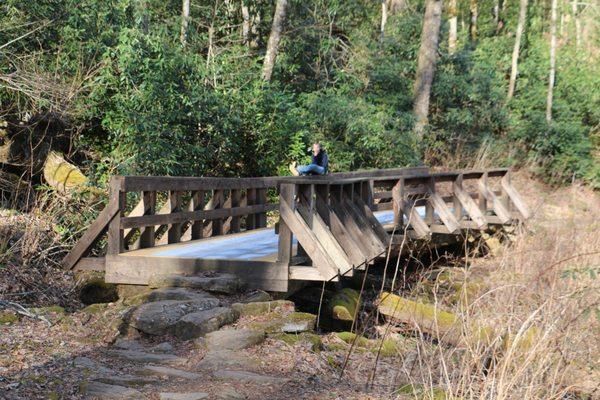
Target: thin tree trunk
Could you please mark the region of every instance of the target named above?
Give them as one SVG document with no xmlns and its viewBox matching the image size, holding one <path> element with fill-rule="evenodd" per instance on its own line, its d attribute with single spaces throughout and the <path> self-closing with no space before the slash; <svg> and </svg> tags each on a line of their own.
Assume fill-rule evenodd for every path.
<svg viewBox="0 0 600 400">
<path fill-rule="evenodd" d="M 477 0 L 470 0 L 470 17 L 469 36 L 471 41 L 475 41 L 477 38 L 477 29 L 478 9 L 478 5 Z"/>
<path fill-rule="evenodd" d="M 380 39 L 382 40 L 384 39 L 386 22 L 387 22 L 387 16 L 388 12 L 387 5 L 387 1 L 385 0 L 381 0 L 381 5 L 382 11 L 381 18 L 380 35 Z"/>
<path fill-rule="evenodd" d="M 263 80 L 270 81 L 274 68 L 278 50 L 278 48 L 281 37 L 287 4 L 287 0 L 277 0 L 272 26 L 267 46 L 267 49 L 264 61 L 262 75 Z"/>
<path fill-rule="evenodd" d="M 423 24 L 416 77 L 414 87 L 414 95 L 413 112 L 416 120 L 415 125 L 415 132 L 421 140 L 424 135 L 425 129 L 428 123 L 428 114 L 431 88 L 435 72 L 435 68 L 437 57 L 442 11 L 442 0 L 427 0 L 424 20 Z"/>
<path fill-rule="evenodd" d="M 185 46 L 187 41 L 187 32 L 189 23 L 190 9 L 190 0 L 183 0 L 182 4 L 181 29 L 180 37 L 180 41 L 183 46 Z"/>
<path fill-rule="evenodd" d="M 502 29 L 504 26 L 504 20 L 503 16 L 505 12 L 506 2 L 508 0 L 498 0 L 498 8 L 496 24 L 496 34 L 499 34 Z"/>
<path fill-rule="evenodd" d="M 578 0 L 573 0 L 571 5 L 572 7 L 573 16 L 575 23 L 575 27 L 576 45 L 578 49 L 580 48 L 581 44 L 581 34 L 582 30 L 581 29 L 581 23 L 579 14 L 578 9 Z"/>
<path fill-rule="evenodd" d="M 499 15 L 500 7 L 499 0 L 494 0 L 493 9 L 492 8 L 494 25 L 497 26 L 499 21 Z"/>
<path fill-rule="evenodd" d="M 556 68 L 556 55 L 557 39 L 556 35 L 557 11 L 557 0 L 552 0 L 551 7 L 551 15 L 550 38 L 550 61 L 549 78 L 547 98 L 546 115 L 546 120 L 551 123 L 552 120 L 553 91 L 554 87 Z"/>
<path fill-rule="evenodd" d="M 243 42 L 247 47 L 249 44 L 249 38 L 251 26 L 250 21 L 250 15 L 248 7 L 245 3 L 244 0 L 241 0 L 241 11 L 243 20 L 242 27 L 242 34 Z"/>
<path fill-rule="evenodd" d="M 457 43 L 457 27 L 458 23 L 457 14 L 458 14 L 457 9 L 457 0 L 450 0 L 448 9 L 449 19 L 449 32 L 448 45 L 449 53 L 452 54 L 456 51 Z"/>
<path fill-rule="evenodd" d="M 518 61 L 520 50 L 520 46 L 521 40 L 525 25 L 528 2 L 528 0 L 520 0 L 520 6 L 517 30 L 515 37 L 515 42 L 512 55 L 511 69 L 511 73 L 509 82 L 509 86 L 507 99 L 509 100 L 513 97 L 515 89 L 517 75 L 518 69 Z"/>
</svg>

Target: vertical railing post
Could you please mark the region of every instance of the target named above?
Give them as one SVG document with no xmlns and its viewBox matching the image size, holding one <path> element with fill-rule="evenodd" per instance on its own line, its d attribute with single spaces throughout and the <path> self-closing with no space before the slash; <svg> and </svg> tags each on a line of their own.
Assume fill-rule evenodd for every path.
<svg viewBox="0 0 600 400">
<path fill-rule="evenodd" d="M 289 267 L 292 255 L 292 233 L 284 220 L 280 216 L 279 222 L 278 245 L 278 262 L 288 267 Z M 280 186 L 280 193 L 279 200 L 280 204 L 286 203 L 293 211 L 295 207 L 294 204 L 295 185 L 290 183 L 282 183 Z"/>
<path fill-rule="evenodd" d="M 500 199 L 502 203 L 509 212 L 509 213 L 513 211 L 512 204 L 510 200 L 510 197 L 506 189 L 501 185 L 501 194 Z M 506 171 L 505 175 L 501 178 L 504 182 L 510 185 L 510 171 Z"/>
<path fill-rule="evenodd" d="M 142 194 L 142 198 L 144 213 L 144 215 L 154 215 L 156 211 L 156 191 L 143 191 Z M 140 248 L 147 248 L 155 246 L 155 226 L 153 225 L 142 228 L 140 235 Z"/>
<path fill-rule="evenodd" d="M 224 191 L 221 189 L 214 189 L 213 192 L 213 209 L 219 209 L 223 208 L 224 198 Z M 223 234 L 223 220 L 224 219 L 221 218 L 212 220 L 212 236 L 218 236 Z"/>
<path fill-rule="evenodd" d="M 176 213 L 181 211 L 182 193 L 179 191 L 169 191 L 169 201 L 170 213 Z M 182 224 L 180 223 L 174 223 L 169 225 L 167 235 L 168 243 L 176 243 L 180 242 L 181 238 Z"/>
<path fill-rule="evenodd" d="M 484 215 L 487 210 L 488 205 L 487 204 L 487 200 L 484 193 L 480 190 L 478 194 L 478 204 L 480 209 Z M 485 171 L 479 179 L 483 187 L 483 188 L 488 189 L 488 173 L 486 172 Z"/>
<path fill-rule="evenodd" d="M 246 197 L 247 201 L 246 202 L 248 206 L 251 206 L 256 204 L 256 189 L 252 188 L 248 188 L 246 191 Z M 245 224 L 246 226 L 246 230 L 251 230 L 256 228 L 256 215 L 252 213 L 246 216 Z"/>
<path fill-rule="evenodd" d="M 433 225 L 435 221 L 434 218 L 434 210 L 433 205 L 429 200 L 429 198 L 426 199 L 425 208 L 425 221 L 429 226 Z M 436 193 L 435 185 L 435 181 L 433 177 L 431 177 L 428 182 L 427 185 L 431 193 Z M 426 196 L 429 197 L 428 193 Z"/>
<path fill-rule="evenodd" d="M 453 209 L 456 220 L 460 222 L 462 218 L 463 214 L 462 208 L 462 204 L 453 189 Z M 453 188 L 455 184 L 458 188 L 462 188 L 463 177 L 462 174 L 458 174 L 453 183 Z"/>
<path fill-rule="evenodd" d="M 394 214 L 394 225 L 398 228 L 403 228 L 404 222 L 404 189 L 405 183 L 404 178 L 400 178 L 396 184 L 392 189 L 393 212 Z"/>
<path fill-rule="evenodd" d="M 232 189 L 230 193 L 231 203 L 231 208 L 235 208 L 240 206 L 241 193 L 239 189 Z M 235 233 L 240 231 L 240 216 L 233 216 L 231 219 L 229 232 Z"/>
<path fill-rule="evenodd" d="M 256 200 L 257 204 L 259 204 L 263 205 L 267 203 L 267 192 L 266 188 L 259 188 L 256 193 L 257 197 Z M 256 215 L 256 222 L 259 228 L 262 228 L 267 226 L 267 215 L 265 212 L 261 212 Z"/>
<path fill-rule="evenodd" d="M 304 207 L 307 211 L 306 218 L 306 222 L 310 229 L 313 225 L 314 200 L 313 202 L 314 194 L 314 185 L 310 184 L 299 184 L 298 187 L 298 203 Z M 299 243 L 297 252 L 298 256 L 304 257 L 308 255 L 307 254 L 303 247 Z"/>
<path fill-rule="evenodd" d="M 124 241 L 124 231 L 121 227 L 121 218 L 125 215 L 126 201 L 126 194 L 122 189 L 123 178 L 119 176 L 113 176 L 110 181 L 110 195 L 109 202 L 117 205 L 119 211 L 118 211 L 109 224 L 108 232 L 107 255 L 117 255 L 125 250 Z"/>
<path fill-rule="evenodd" d="M 205 205 L 205 191 L 203 190 L 192 191 L 192 196 L 190 200 L 189 207 L 189 211 L 196 211 L 203 210 Z M 192 222 L 191 227 L 191 240 L 201 239 L 203 236 L 204 225 L 203 220 L 197 220 Z"/>
</svg>

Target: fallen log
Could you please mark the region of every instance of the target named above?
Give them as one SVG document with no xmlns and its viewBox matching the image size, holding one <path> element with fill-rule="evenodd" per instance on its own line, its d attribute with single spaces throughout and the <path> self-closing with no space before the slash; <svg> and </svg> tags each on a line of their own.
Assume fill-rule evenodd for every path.
<svg viewBox="0 0 600 400">
<path fill-rule="evenodd" d="M 329 307 L 333 319 L 350 322 L 354 321 L 356 311 L 360 306 L 359 302 L 360 298 L 359 292 L 350 288 L 344 288 L 334 294 L 329 303 Z"/>
<path fill-rule="evenodd" d="M 379 296 L 378 307 L 378 311 L 392 321 L 408 325 L 418 332 L 422 332 L 441 342 L 457 346 L 462 345 L 474 339 L 478 342 L 487 345 L 491 344 L 496 336 L 493 329 L 489 327 L 480 326 L 474 323 L 465 323 L 453 313 L 441 310 L 436 306 L 406 299 L 388 292 L 384 292 Z"/>
<path fill-rule="evenodd" d="M 65 193 L 69 192 L 74 189 L 81 188 L 85 186 L 87 182 L 86 176 L 74 165 L 66 161 L 59 153 L 53 151 L 48 154 L 43 169 L 44 178 L 48 184 L 60 192 Z"/>
</svg>

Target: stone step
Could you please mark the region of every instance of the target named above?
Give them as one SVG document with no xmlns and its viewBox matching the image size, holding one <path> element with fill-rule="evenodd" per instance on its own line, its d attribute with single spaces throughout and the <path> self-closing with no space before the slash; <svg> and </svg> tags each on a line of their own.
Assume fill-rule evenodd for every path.
<svg viewBox="0 0 600 400">
<path fill-rule="evenodd" d="M 159 394 L 159 399 L 162 400 L 199 400 L 208 398 L 209 394 L 202 392 L 192 392 L 180 393 L 164 392 Z"/>
<path fill-rule="evenodd" d="M 118 375 L 114 374 L 112 375 L 107 375 L 96 378 L 95 381 L 107 384 L 122 386 L 127 387 L 137 387 L 152 384 L 158 382 L 154 379 L 140 376 L 125 374 L 127 375 Z"/>
<path fill-rule="evenodd" d="M 138 400 L 146 398 L 140 391 L 130 388 L 117 385 L 106 384 L 99 382 L 85 382 L 80 385 L 81 392 L 87 398 L 93 398 L 105 400 L 117 399 L 120 400 Z"/>
<path fill-rule="evenodd" d="M 231 308 L 225 307 L 217 307 L 209 310 L 196 312 L 188 314 L 182 317 L 174 324 L 170 330 L 173 335 L 183 340 L 188 340 L 196 338 L 208 333 L 218 330 L 221 326 L 235 322 L 239 318 L 239 314 Z"/>
<path fill-rule="evenodd" d="M 200 289 L 209 292 L 227 294 L 234 294 L 240 292 L 243 288 L 244 284 L 238 277 L 232 274 L 217 274 L 219 275 L 205 276 L 195 275 L 191 276 L 175 275 L 159 275 L 150 278 L 148 285 L 152 288 L 178 287 Z"/>
<path fill-rule="evenodd" d="M 130 318 L 129 322 L 131 326 L 145 333 L 152 335 L 163 335 L 184 316 L 191 313 L 212 309 L 220 304 L 219 300 L 215 298 L 207 298 L 201 300 L 193 301 L 166 300 L 142 304 L 135 309 Z"/>
<path fill-rule="evenodd" d="M 196 379 L 200 379 L 202 376 L 198 374 L 182 370 L 164 366 L 147 365 L 142 368 L 134 372 L 139 375 L 146 376 L 157 376 L 163 378 L 176 378 L 193 380 Z"/>
<path fill-rule="evenodd" d="M 149 363 L 171 365 L 182 364 L 186 362 L 186 359 L 171 354 L 157 353 L 149 353 L 140 351 L 128 350 L 114 350 L 107 353 L 111 356 L 116 357 L 127 361 L 141 363 Z"/>
<path fill-rule="evenodd" d="M 231 329 L 226 330 L 220 330 L 209 333 L 206 336 L 206 345 L 209 350 L 240 350 L 248 348 L 261 343 L 265 340 L 266 335 L 264 331 L 247 329 L 241 329 L 237 330 Z"/>
<path fill-rule="evenodd" d="M 242 381 L 251 382 L 272 384 L 276 383 L 283 384 L 289 381 L 288 379 L 259 374 L 251 372 L 246 371 L 226 370 L 221 370 L 213 372 L 213 376 L 218 379 L 237 381 Z"/>
</svg>

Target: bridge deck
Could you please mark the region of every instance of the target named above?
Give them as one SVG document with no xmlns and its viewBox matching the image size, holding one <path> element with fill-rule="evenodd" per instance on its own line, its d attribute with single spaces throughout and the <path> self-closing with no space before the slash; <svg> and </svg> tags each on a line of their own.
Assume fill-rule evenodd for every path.
<svg viewBox="0 0 600 400">
<path fill-rule="evenodd" d="M 194 259 L 217 259 L 275 261 L 277 257 L 278 245 L 278 236 L 273 228 L 263 228 L 243 232 L 173 244 L 167 244 L 150 248 L 141 249 L 129 251 L 121 254 L 122 256 L 165 257 L 172 257 Z M 387 210 L 374 213 L 380 223 L 385 226 L 393 222 L 394 215 L 392 210 Z M 292 245 L 297 245 L 297 241 L 294 237 Z M 418 211 L 424 216 L 424 208 Z"/>
</svg>

